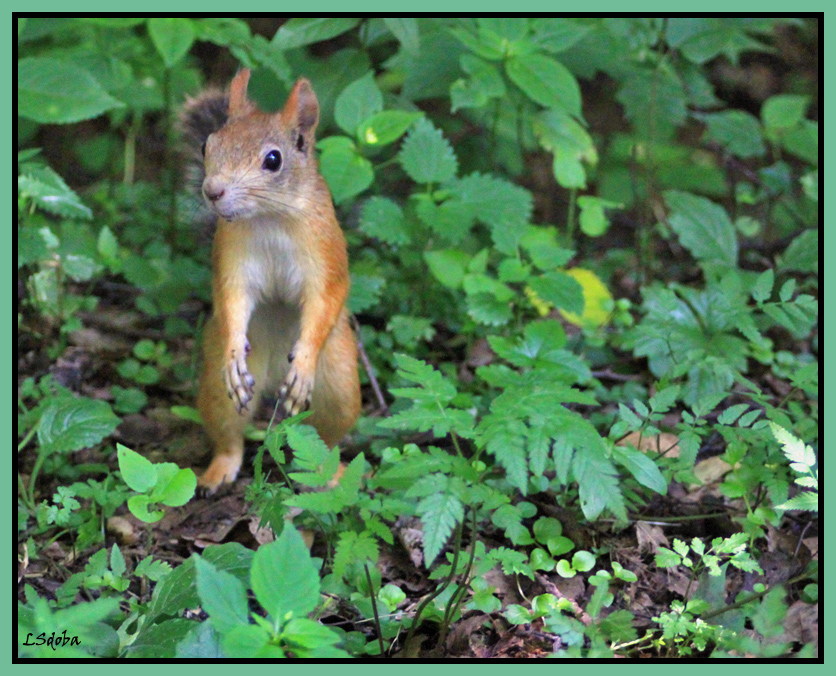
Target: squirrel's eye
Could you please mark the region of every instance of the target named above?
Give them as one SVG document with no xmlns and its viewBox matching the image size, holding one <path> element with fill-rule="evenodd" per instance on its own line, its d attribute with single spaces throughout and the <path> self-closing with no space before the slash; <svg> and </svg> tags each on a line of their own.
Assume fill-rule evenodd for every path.
<svg viewBox="0 0 836 676">
<path fill-rule="evenodd" d="M 206 142 L 204 142 L 201 147 L 201 152 L 203 157 L 205 158 L 206 152 Z"/>
<path fill-rule="evenodd" d="M 263 168 L 272 172 L 278 171 L 282 163 L 282 158 L 281 153 L 277 150 L 272 150 L 265 155 L 263 164 Z"/>
</svg>

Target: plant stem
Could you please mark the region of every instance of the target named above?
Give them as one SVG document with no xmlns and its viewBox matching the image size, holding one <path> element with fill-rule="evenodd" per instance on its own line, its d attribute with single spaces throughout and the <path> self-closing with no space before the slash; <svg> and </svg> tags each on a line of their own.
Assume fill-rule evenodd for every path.
<svg viewBox="0 0 836 676">
<path fill-rule="evenodd" d="M 384 653 L 384 646 L 382 638 L 382 630 L 376 602 L 375 593 L 368 566 L 366 562 L 363 563 L 369 589 L 369 593 L 372 606 L 376 629 L 377 633 L 381 657 Z"/>
</svg>

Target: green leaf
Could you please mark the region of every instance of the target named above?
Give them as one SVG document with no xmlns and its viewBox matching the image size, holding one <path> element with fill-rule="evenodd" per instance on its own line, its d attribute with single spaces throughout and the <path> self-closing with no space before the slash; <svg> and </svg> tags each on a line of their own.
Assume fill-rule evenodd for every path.
<svg viewBox="0 0 836 676">
<path fill-rule="evenodd" d="M 613 446 L 613 459 L 627 469 L 635 478 L 638 482 L 662 495 L 667 494 L 667 482 L 655 463 L 645 454 L 640 451 L 625 446 Z"/>
<path fill-rule="evenodd" d="M 396 38 L 406 52 L 417 55 L 420 48 L 420 37 L 418 19 L 410 17 L 401 17 L 397 18 L 383 18 L 383 22 Z"/>
<path fill-rule="evenodd" d="M 153 503 L 147 495 L 142 494 L 140 495 L 135 495 L 128 499 L 127 505 L 131 513 L 137 518 L 146 523 L 153 523 L 160 520 L 164 516 L 164 512 L 160 510 L 150 511 L 149 506 Z"/>
<path fill-rule="evenodd" d="M 679 237 L 681 243 L 701 262 L 718 264 L 729 267 L 736 267 L 738 255 L 738 244 L 734 226 L 725 210 L 719 205 L 705 198 L 674 190 L 664 191 L 664 198 L 671 212 L 668 219 L 671 226 Z"/>
<path fill-rule="evenodd" d="M 538 18 L 531 21 L 534 32 L 532 41 L 543 49 L 552 53 L 557 53 L 568 50 L 588 34 L 592 27 L 582 23 L 579 19 L 555 18 Z"/>
<path fill-rule="evenodd" d="M 334 112 L 335 120 L 340 127 L 348 134 L 352 136 L 356 134 L 362 139 L 362 134 L 357 134 L 361 124 L 373 115 L 383 110 L 383 96 L 375 80 L 374 73 L 370 71 L 347 86 L 336 99 Z"/>
<path fill-rule="evenodd" d="M 752 298 L 759 303 L 761 303 L 769 299 L 771 295 L 774 283 L 774 271 L 770 268 L 759 275 L 752 289 Z"/>
<path fill-rule="evenodd" d="M 346 531 L 340 534 L 335 550 L 333 572 L 338 577 L 344 576 L 350 564 L 356 562 L 361 563 L 367 561 L 376 564 L 378 557 L 378 547 L 374 536 L 368 531 L 357 533 L 353 531 Z"/>
<path fill-rule="evenodd" d="M 699 118 L 708 125 L 704 140 L 715 142 L 723 146 L 729 153 L 742 157 L 762 157 L 766 150 L 763 140 L 759 121 L 748 112 L 740 110 L 729 110 L 716 113 L 707 114 Z"/>
<path fill-rule="evenodd" d="M 171 68 L 183 59 L 195 41 L 196 35 L 193 20 L 176 17 L 166 17 L 164 18 L 151 18 L 148 22 L 148 31 L 155 48 L 162 58 L 167 68 Z"/>
<path fill-rule="evenodd" d="M 508 60 L 505 65 L 507 75 L 532 100 L 548 108 L 559 108 L 576 117 L 582 116 L 580 89 L 576 79 L 567 68 L 553 58 L 535 53 L 515 56 Z"/>
<path fill-rule="evenodd" d="M 544 301 L 554 304 L 557 308 L 582 315 L 585 302 L 581 285 L 572 277 L 560 271 L 552 271 L 530 280 L 529 285 L 534 292 Z"/>
<path fill-rule="evenodd" d="M 22 167 L 22 172 L 18 177 L 18 190 L 21 195 L 30 198 L 40 209 L 59 216 L 88 220 L 92 218 L 92 211 L 84 205 L 78 195 L 68 187 L 62 178 L 53 170 L 49 167 L 31 164 L 27 164 Z"/>
<path fill-rule="evenodd" d="M 796 126 L 804 120 L 809 101 L 809 96 L 791 95 L 774 95 L 764 102 L 761 111 L 761 118 L 765 127 L 774 130 Z"/>
<path fill-rule="evenodd" d="M 378 304 L 386 281 L 383 277 L 358 274 L 352 271 L 351 278 L 351 285 L 348 306 L 352 313 L 359 313 L 374 307 Z"/>
<path fill-rule="evenodd" d="M 168 506 L 181 506 L 187 503 L 194 495 L 197 484 L 197 480 L 194 471 L 188 468 L 180 469 L 178 467 L 170 478 L 166 477 L 166 481 L 164 485 L 160 487 L 159 501 Z"/>
<path fill-rule="evenodd" d="M 211 624 L 220 634 L 225 634 L 239 626 L 247 626 L 249 619 L 249 615 L 247 597 L 244 585 L 234 576 L 217 568 L 203 558 L 195 555 L 194 560 L 197 590 L 203 609 L 208 613 Z"/>
<path fill-rule="evenodd" d="M 787 510 L 799 510 L 819 512 L 819 497 L 818 492 L 806 491 L 798 494 L 783 504 L 776 506 L 777 508 Z"/>
<path fill-rule="evenodd" d="M 133 490 L 143 493 L 151 489 L 157 483 L 157 470 L 151 462 L 139 454 L 117 442 L 117 454 L 120 472 L 125 483 Z"/>
<path fill-rule="evenodd" d="M 463 54 L 460 59 L 461 68 L 471 77 L 457 79 L 450 87 L 451 111 L 453 113 L 462 108 L 482 108 L 493 99 L 505 96 L 506 88 L 502 74 L 496 66 L 490 63 L 470 54 Z"/>
<path fill-rule="evenodd" d="M 423 113 L 397 110 L 388 110 L 374 114 L 360 123 L 358 130 L 358 138 L 364 145 L 379 147 L 390 144 L 400 138 L 415 121 L 423 117 Z"/>
<path fill-rule="evenodd" d="M 604 209 L 618 206 L 617 204 L 597 197 L 585 195 L 578 197 L 577 202 L 580 209 L 579 224 L 582 232 L 588 236 L 595 237 L 603 235 L 607 230 L 609 226 L 609 221 L 605 214 Z"/>
<path fill-rule="evenodd" d="M 420 500 L 416 510 L 421 519 L 423 531 L 423 546 L 425 565 L 428 569 L 437 557 L 456 525 L 462 521 L 464 514 L 463 506 L 455 490 L 456 480 L 441 474 L 434 474 L 433 478 L 434 484 L 434 492 Z"/>
<path fill-rule="evenodd" d="M 456 249 L 447 249 L 435 251 L 425 251 L 423 255 L 432 275 L 442 284 L 447 287 L 453 289 L 461 288 L 467 265 L 471 257 L 463 251 Z"/>
<path fill-rule="evenodd" d="M 440 130 L 436 129 L 428 119 L 424 118 L 415 123 L 403 143 L 399 156 L 399 161 L 405 172 L 417 183 L 421 184 L 445 182 L 455 177 L 458 166 L 457 160 L 451 145 Z"/>
<path fill-rule="evenodd" d="M 303 617 L 313 610 L 319 602 L 319 592 L 320 584 L 317 568 L 314 564 L 301 536 L 289 522 L 284 528 L 280 537 L 272 543 L 262 546 L 257 550 L 253 559 L 251 578 L 252 587 L 257 599 L 274 620 L 283 622 L 291 616 L 298 618 Z"/>
<path fill-rule="evenodd" d="M 80 398 L 66 396 L 51 400 L 44 409 L 38 424 L 38 441 L 44 452 L 51 453 L 65 453 L 79 450 L 93 446 L 112 433 L 120 421 L 107 402 L 80 397 Z"/>
<path fill-rule="evenodd" d="M 595 564 L 595 557 L 592 553 L 585 550 L 579 550 L 572 556 L 572 565 L 573 569 L 579 572 L 586 572 L 592 569 Z"/>
<path fill-rule="evenodd" d="M 320 159 L 320 169 L 329 186 L 335 204 L 339 204 L 346 200 L 359 194 L 371 185 L 374 179 L 374 171 L 370 161 L 359 154 L 353 141 L 345 137 L 330 137 L 318 143 L 322 153 Z"/>
<path fill-rule="evenodd" d="M 292 18 L 281 26 L 272 40 L 272 45 L 279 50 L 287 50 L 330 39 L 350 30 L 359 23 L 360 19 L 344 17 L 331 18 L 313 17 L 311 18 Z"/>
<path fill-rule="evenodd" d="M 513 256 L 525 233 L 533 210 L 533 200 L 530 192 L 504 179 L 476 172 L 454 182 L 450 187 L 451 195 L 474 210 L 477 219 L 490 227 L 492 239 L 497 249 L 502 253 Z"/>
<path fill-rule="evenodd" d="M 109 110 L 125 106 L 122 102 L 109 95 L 89 72 L 79 67 L 73 61 L 50 58 L 31 57 L 18 60 L 17 65 L 18 84 L 17 91 L 17 115 L 42 123 L 66 124 L 94 118 Z"/>
<path fill-rule="evenodd" d="M 393 201 L 384 197 L 374 196 L 365 201 L 362 208 L 360 220 L 360 229 L 368 235 L 389 244 L 396 245 L 406 244 L 411 240 L 404 224 L 404 215 L 400 206 Z"/>
</svg>

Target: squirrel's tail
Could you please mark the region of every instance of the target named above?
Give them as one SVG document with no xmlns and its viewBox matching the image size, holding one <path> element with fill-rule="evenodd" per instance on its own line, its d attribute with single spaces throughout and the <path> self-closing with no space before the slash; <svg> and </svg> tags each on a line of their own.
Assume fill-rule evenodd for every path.
<svg viewBox="0 0 836 676">
<path fill-rule="evenodd" d="M 208 136 L 223 127 L 227 120 L 228 110 L 228 93 L 215 89 L 208 89 L 196 97 L 188 99 L 180 111 L 178 125 L 182 140 L 182 149 L 187 161 L 187 176 L 190 184 L 200 188 L 205 177 L 203 155 L 205 142 Z"/>
</svg>

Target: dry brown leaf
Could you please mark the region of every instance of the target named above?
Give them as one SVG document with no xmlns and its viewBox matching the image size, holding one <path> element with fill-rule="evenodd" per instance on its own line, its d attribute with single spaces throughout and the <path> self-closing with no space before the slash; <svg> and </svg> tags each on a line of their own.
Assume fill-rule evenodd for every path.
<svg viewBox="0 0 836 676">
<path fill-rule="evenodd" d="M 679 440 L 678 436 L 670 433 L 662 433 L 659 435 L 643 435 L 637 431 L 629 434 L 619 441 L 616 445 L 623 446 L 632 446 L 642 451 L 652 451 L 658 453 L 664 453 L 666 457 L 679 457 L 679 451 L 678 444 Z"/>
<path fill-rule="evenodd" d="M 694 474 L 702 481 L 703 485 L 708 485 L 716 482 L 734 468 L 731 465 L 723 460 L 718 456 L 714 456 L 701 461 L 697 462 L 694 468 Z"/>
<path fill-rule="evenodd" d="M 636 536 L 640 551 L 649 552 L 655 555 L 657 553 L 660 546 L 668 546 L 669 542 L 661 527 L 644 521 L 638 521 L 635 526 Z"/>
</svg>

